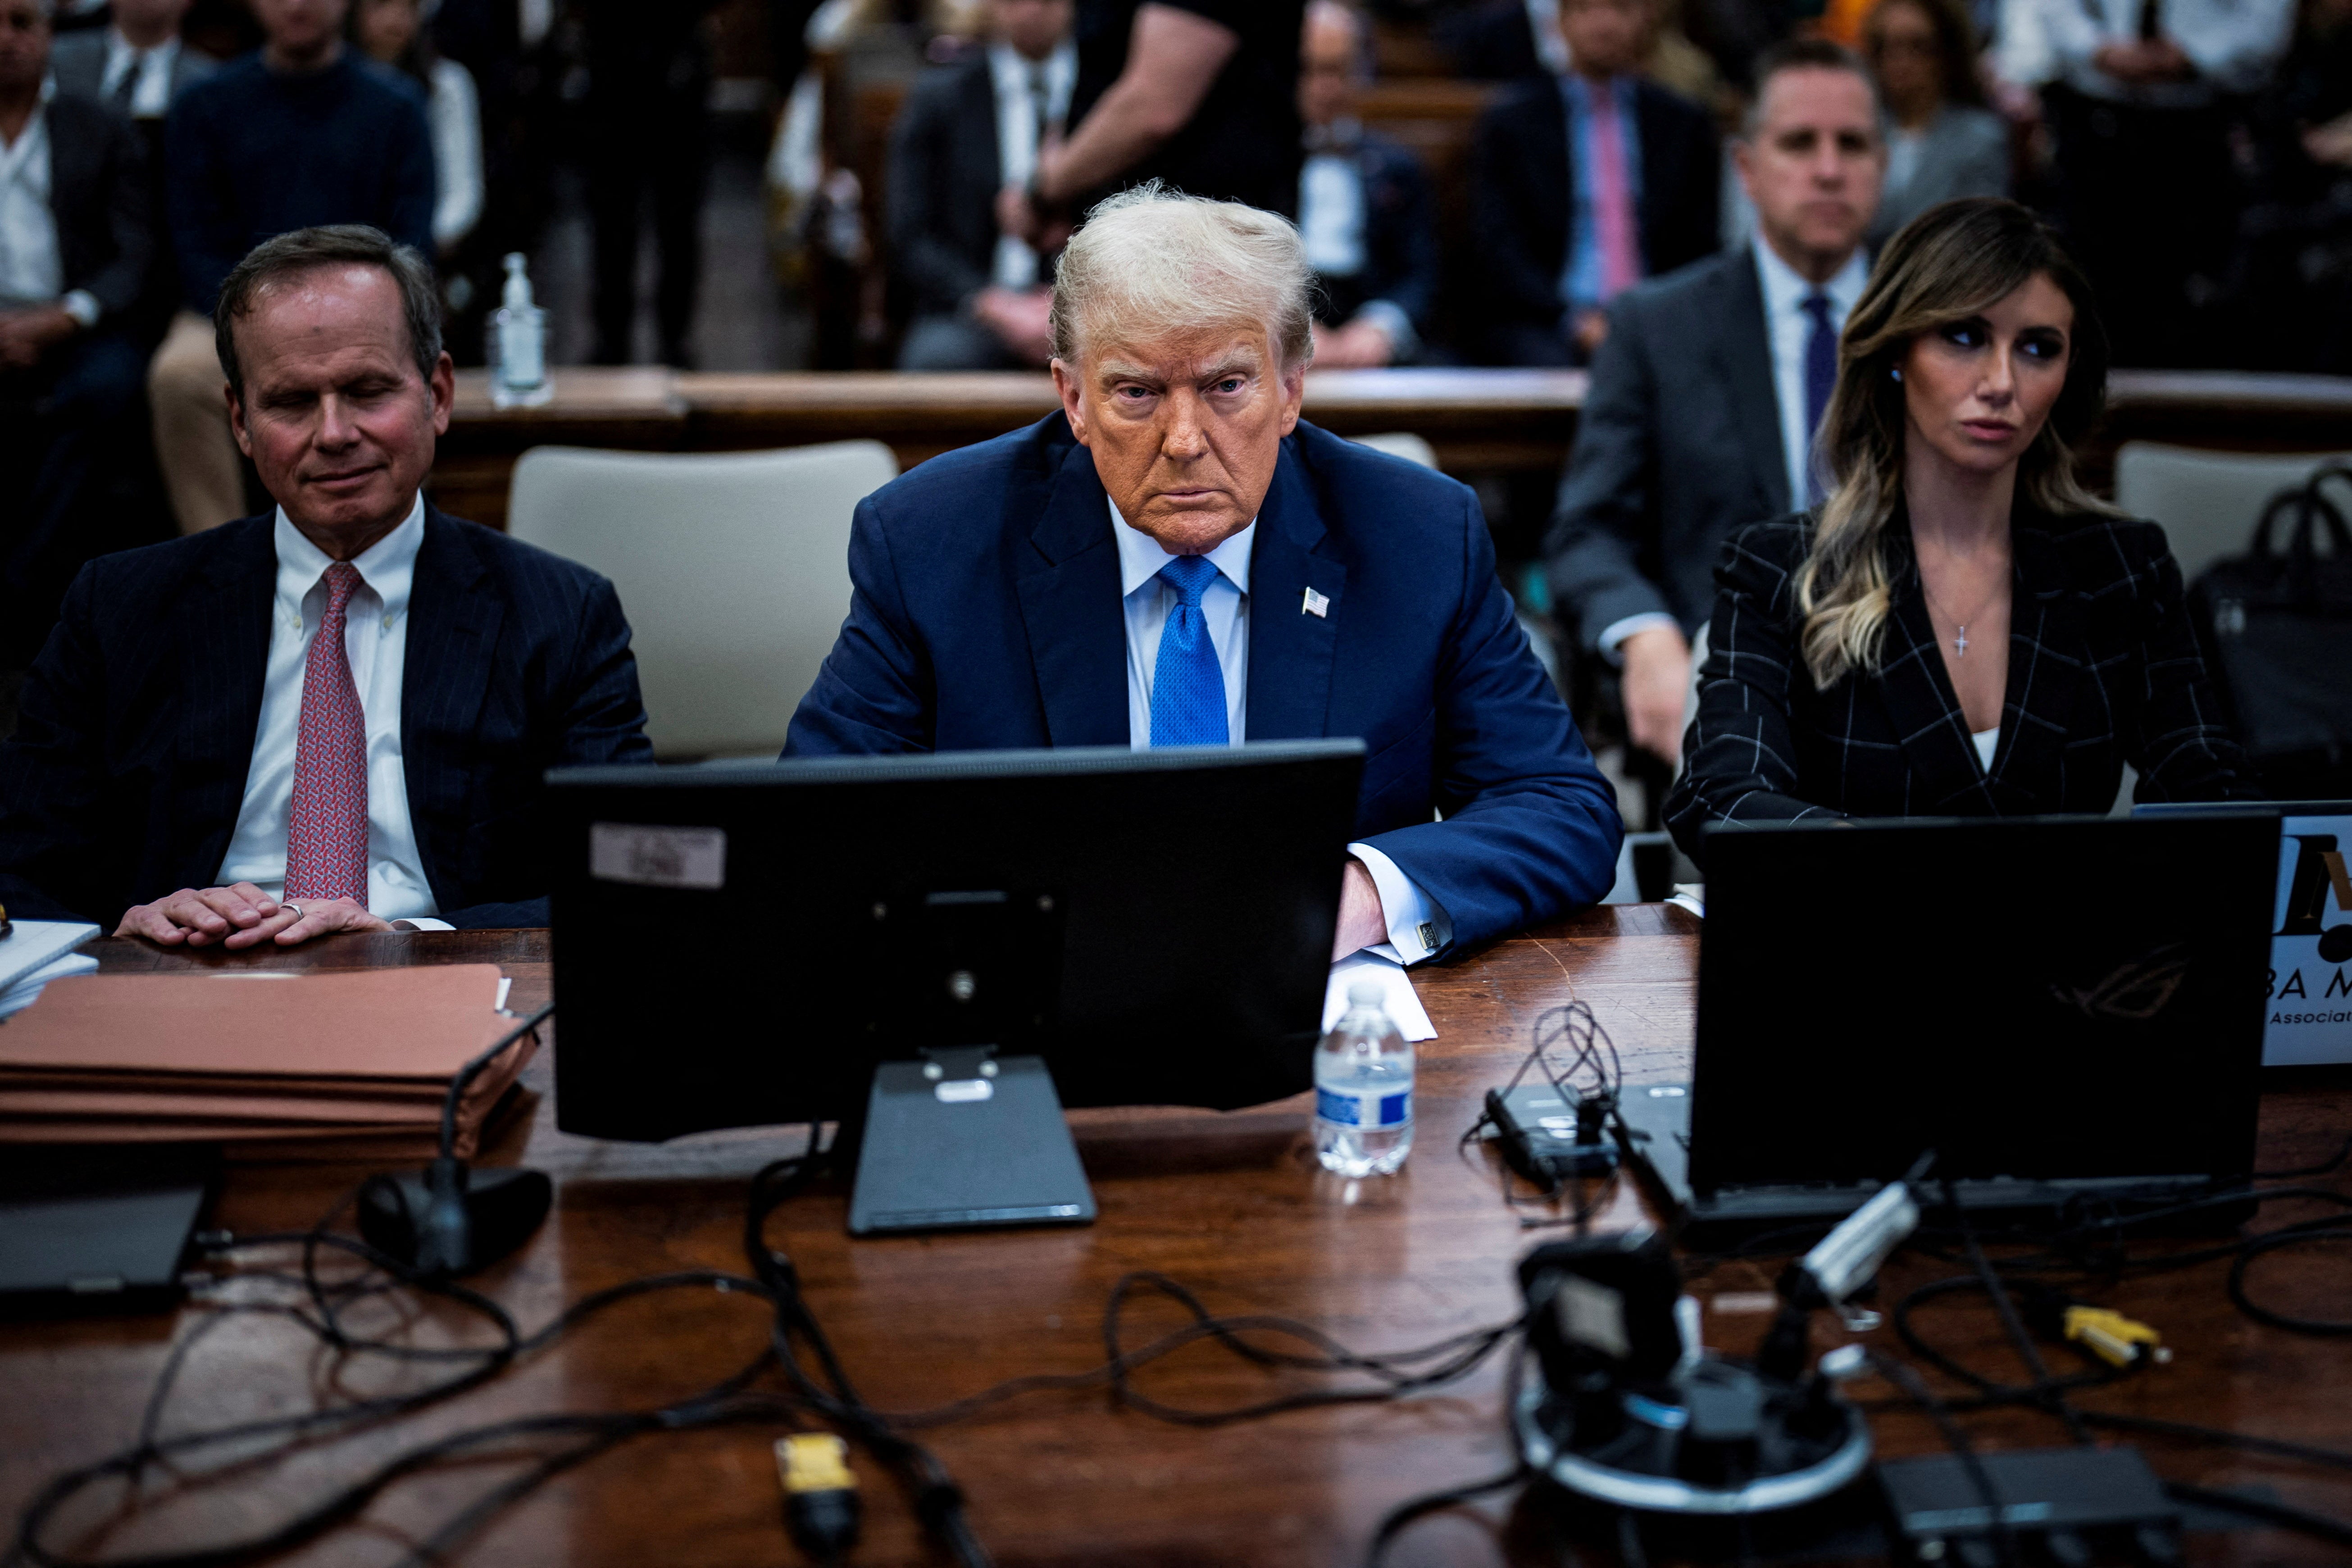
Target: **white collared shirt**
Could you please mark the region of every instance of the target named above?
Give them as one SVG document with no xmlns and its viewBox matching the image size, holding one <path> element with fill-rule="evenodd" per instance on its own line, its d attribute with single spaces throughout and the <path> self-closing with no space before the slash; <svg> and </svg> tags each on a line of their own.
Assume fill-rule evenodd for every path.
<svg viewBox="0 0 2352 1568">
<path fill-rule="evenodd" d="M 1181 595 L 1159 574 L 1174 556 L 1151 537 L 1127 524 L 1115 501 L 1108 501 L 1109 519 L 1119 556 L 1126 635 L 1130 744 L 1135 751 L 1150 748 L 1151 690 L 1161 635 Z M 1206 554 L 1219 571 L 1202 593 L 1202 608 L 1224 684 L 1230 745 L 1245 741 L 1251 558 L 1257 521 L 1253 522 Z M 1424 960 L 1451 939 L 1450 919 L 1382 851 L 1359 841 L 1349 846 L 1349 853 L 1365 866 L 1381 897 L 1391 942 L 1367 950 L 1406 964 Z"/>
<path fill-rule="evenodd" d="M 47 108 L 56 90 L 53 79 L 44 79 L 34 111 L 14 142 L 0 140 L 0 308 L 60 302 L 85 330 L 95 324 L 100 312 L 96 298 L 79 289 L 59 299 L 64 271 L 52 201 L 53 163 Z"/>
<path fill-rule="evenodd" d="M 163 118 L 171 103 L 171 75 L 183 44 L 177 34 L 145 52 L 135 48 L 116 27 L 109 26 L 106 36 L 106 56 L 100 81 L 100 96 L 111 103 L 126 74 L 135 68 L 140 72 L 128 106 L 129 114 L 137 119 Z"/>
<path fill-rule="evenodd" d="M 1066 119 L 1076 78 L 1076 44 L 1066 39 L 1044 61 L 1033 61 L 1004 42 L 991 44 L 988 52 L 997 117 L 1000 188 L 1026 185 L 1036 171 L 1039 134 L 1035 84 L 1043 80 L 1047 123 L 1059 124 Z M 1025 291 L 1038 287 L 1038 256 L 1031 247 L 1010 235 L 999 235 L 991 279 L 997 287 Z"/>
<path fill-rule="evenodd" d="M 362 580 L 346 605 L 344 647 L 364 717 L 369 815 L 369 909 L 380 918 L 440 930 L 437 908 L 422 867 L 409 811 L 403 757 L 401 714 L 408 614 L 415 561 L 424 538 L 424 504 L 421 492 L 404 521 L 352 563 Z M 242 805 L 218 878 L 219 886 L 249 881 L 275 899 L 282 895 L 306 658 L 326 609 L 328 556 L 297 529 L 280 507 L 272 533 L 278 563 L 262 701 Z"/>
<path fill-rule="evenodd" d="M 2130 85 L 2108 76 L 2093 63 L 2096 51 L 2105 44 L 2135 41 L 2138 37 L 2141 0 L 2072 0 L 2039 6 L 2055 63 L 2073 87 L 2094 97 L 2156 108 L 2197 108 L 2210 103 L 2218 92 L 2256 91 L 2290 45 L 2297 9 L 2291 0 L 2159 0 L 2158 17 L 2160 35 L 2176 42 L 2197 73 L 2191 80 Z"/>
<path fill-rule="evenodd" d="M 1752 247 L 1762 291 L 1791 510 L 1804 509 L 1808 495 L 1807 479 L 1813 433 L 1806 427 L 1806 351 L 1814 321 L 1802 303 L 1817 290 L 1828 296 L 1831 328 L 1840 332 L 1868 281 L 1870 264 L 1859 248 L 1827 282 L 1816 286 L 1791 268 L 1759 234 Z"/>
</svg>

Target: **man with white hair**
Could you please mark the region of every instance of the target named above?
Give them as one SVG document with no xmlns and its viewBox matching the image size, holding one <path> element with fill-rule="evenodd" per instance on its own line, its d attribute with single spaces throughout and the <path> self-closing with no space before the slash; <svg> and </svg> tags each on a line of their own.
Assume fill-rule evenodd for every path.
<svg viewBox="0 0 2352 1568">
<path fill-rule="evenodd" d="M 929 461 L 860 503 L 848 552 L 855 595 L 848 621 L 790 728 L 787 755 L 1103 745 L 1238 744 L 1244 741 L 1357 735 L 1368 752 L 1343 883 L 1335 956 L 1387 943 L 1404 963 L 1448 954 L 1599 898 L 1610 886 L 1622 828 L 1612 795 L 1516 622 L 1475 496 L 1456 481 L 1322 432 L 1298 417 L 1312 345 L 1308 267 L 1296 230 L 1280 216 L 1143 185 L 1095 207 L 1060 261 L 1051 319 L 1061 411 L 1024 430 Z"/>
</svg>

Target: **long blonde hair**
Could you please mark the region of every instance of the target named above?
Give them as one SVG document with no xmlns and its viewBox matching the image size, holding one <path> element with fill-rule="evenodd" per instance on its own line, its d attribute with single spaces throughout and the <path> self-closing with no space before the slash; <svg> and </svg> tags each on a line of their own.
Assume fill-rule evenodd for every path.
<svg viewBox="0 0 2352 1568">
<path fill-rule="evenodd" d="M 2051 516 L 2114 510 L 2083 488 L 2074 475 L 2073 446 L 2096 421 L 2104 398 L 2108 348 L 2088 282 L 2043 221 L 2019 204 L 1990 197 L 1942 203 L 1912 221 L 1890 240 L 1842 334 L 1838 381 L 1816 441 L 1814 459 L 1834 477 L 1794 582 L 1801 654 L 1817 689 L 1825 689 L 1854 669 L 1875 672 L 1894 595 L 1895 570 L 1886 530 L 1903 497 L 1906 392 L 1893 374 L 1916 337 L 1981 313 L 2037 275 L 2046 275 L 2068 296 L 2074 311 L 2066 378 L 2050 418 L 2018 462 L 2017 492 L 2020 499 Z"/>
</svg>

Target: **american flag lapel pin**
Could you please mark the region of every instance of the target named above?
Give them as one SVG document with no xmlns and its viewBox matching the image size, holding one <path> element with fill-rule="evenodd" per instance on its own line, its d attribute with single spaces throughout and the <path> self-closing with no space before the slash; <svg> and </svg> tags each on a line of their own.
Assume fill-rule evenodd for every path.
<svg viewBox="0 0 2352 1568">
<path fill-rule="evenodd" d="M 1302 613 L 1326 619 L 1329 603 L 1328 597 L 1311 587 L 1304 589 Z"/>
</svg>

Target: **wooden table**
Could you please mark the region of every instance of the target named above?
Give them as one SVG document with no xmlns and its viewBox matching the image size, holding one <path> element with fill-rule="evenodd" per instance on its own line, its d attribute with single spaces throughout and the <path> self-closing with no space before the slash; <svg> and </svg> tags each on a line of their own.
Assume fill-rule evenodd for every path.
<svg viewBox="0 0 2352 1568">
<path fill-rule="evenodd" d="M 1401 1176 L 1353 1184 L 1318 1173 L 1302 1138 L 1304 1101 L 1231 1114 L 1143 1111 L 1073 1113 L 1101 1212 L 1090 1228 L 850 1242 L 844 1189 L 822 1185 L 790 1201 L 769 1233 L 798 1262 L 811 1300 L 870 1400 L 888 1409 L 929 1405 L 1019 1373 L 1081 1370 L 1099 1360 L 1100 1312 L 1112 1280 L 1133 1268 L 1160 1268 L 1196 1288 L 1213 1310 L 1297 1314 L 1363 1349 L 1400 1349 L 1511 1316 L 1513 1262 L 1538 1239 L 1500 1200 L 1490 1160 L 1454 1150 L 1484 1089 L 1508 1075 L 1539 1012 L 1575 995 L 1591 1004 L 1623 1053 L 1628 1079 L 1659 1081 L 1688 1070 L 1697 924 L 1676 910 L 1596 909 L 1414 979 L 1440 1035 L 1421 1051 L 1418 1147 Z M 1402 1499 L 1507 1467 L 1496 1365 L 1453 1388 L 1401 1405 L 1299 1412 L 1223 1431 L 1177 1428 L 1110 1407 L 1101 1394 L 1037 1394 L 927 1438 L 968 1492 L 976 1531 L 1004 1563 L 1353 1564 L 1376 1518 Z M 585 1292 L 659 1269 L 739 1268 L 744 1178 L 797 1135 L 743 1131 L 651 1147 L 590 1142 L 556 1132 L 547 1100 L 485 1158 L 547 1169 L 559 1184 L 554 1215 L 524 1251 L 478 1281 L 532 1328 Z M 148 1516 L 115 1545 L 191 1545 L 242 1527 L 424 1436 L 527 1412 L 658 1405 L 715 1380 L 755 1352 L 765 1321 L 755 1301 L 699 1291 L 631 1303 L 490 1387 L 419 1418 L 257 1476 L 197 1512 Z M 564 1478 L 491 1523 L 460 1555 L 477 1563 L 749 1564 L 789 1562 L 765 1431 L 739 1428 L 640 1439 Z M 2256 1327 L 2231 1312 L 2213 1265 L 2098 1294 L 2164 1330 L 2176 1361 L 2081 1403 L 2352 1447 L 2352 1349 Z M 44 1477 L 124 1444 L 170 1342 L 205 1315 L 191 1308 L 173 1319 L 0 1326 L 0 1378 L 10 1436 L 0 1447 L 0 1504 L 12 1515 Z M 513 976 L 518 1008 L 550 994 L 544 932 L 341 937 L 268 959 L 171 954 L 125 942 L 98 944 L 111 972 L 497 962 Z M 307 1407 L 327 1363 L 299 1331 L 242 1317 L 205 1341 L 167 1428 Z M 302 1563 L 371 1564 L 397 1559 L 404 1533 L 446 1516 L 509 1470 L 477 1466 L 402 1485 L 354 1526 L 298 1556 Z M 307 1226 L 362 1172 L 332 1166 L 255 1166 L 232 1173 L 217 1223 L 247 1233 Z M 1415 1526 L 1390 1560 L 1425 1565 L 1546 1561 L 1536 1515 L 1498 1504 Z M 2276 1463 L 2150 1443 L 2163 1474 L 2217 1485 L 2262 1481 L 2305 1506 L 2352 1516 L 2352 1482 Z M 2352 1121 L 2352 1092 L 2310 1089 L 2265 1100 L 2262 1160 L 2273 1166 L 2321 1158 Z M 1265 1380 L 1197 1347 L 1142 1380 L 1161 1397 L 1208 1405 L 1262 1395 Z M 1738 1264 L 1700 1281 L 1710 1343 L 1750 1349 L 1766 1321 L 1739 1298 L 1769 1288 L 1769 1267 Z M 868 1515 L 862 1564 L 929 1562 L 896 1489 L 861 1458 Z M 2342 1258 L 2284 1257 L 2263 1281 L 2271 1298 L 2342 1315 Z M 2251 1531 L 2190 1538 L 2199 1563 L 2335 1561 L 2297 1539 Z M 1989 1310 L 1937 1310 L 1937 1329 L 1975 1365 L 2017 1376 Z M 2044 1416 L 1972 1416 L 1970 1428 L 1993 1446 L 2062 1443 L 2063 1432 Z M 1924 1419 L 1894 1413 L 1874 1418 L 1883 1452 L 1938 1451 Z M 1900 1258 L 1889 1274 L 1895 1289 L 1951 1271 L 1929 1259 Z M 1621 1193 L 1601 1223 L 1639 1224 L 1639 1205 Z M 724 976 L 670 976 L 682 1003 Z M 380 1388 L 389 1374 L 379 1363 L 353 1371 L 352 1385 Z M 1156 1308 L 1133 1320 L 1142 1332 L 1173 1324 Z M 551 1063 L 542 1055 L 528 1081 L 549 1090 Z"/>
</svg>

